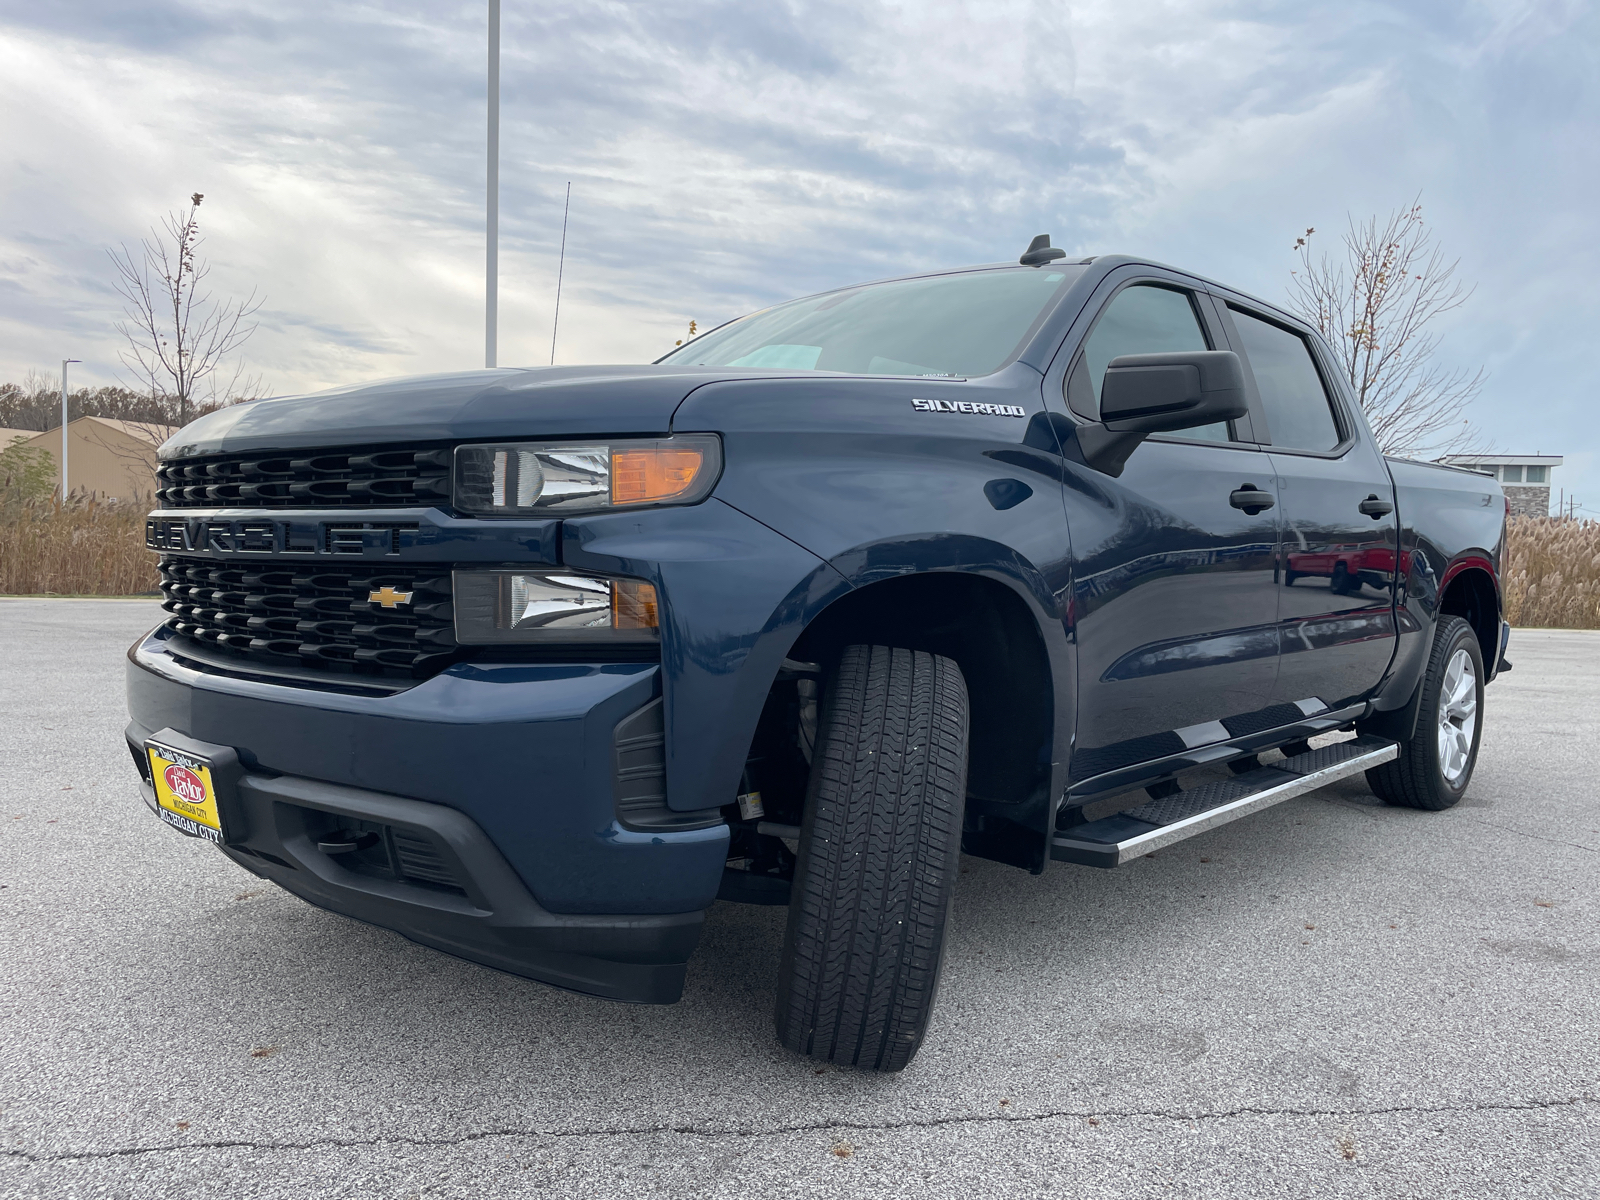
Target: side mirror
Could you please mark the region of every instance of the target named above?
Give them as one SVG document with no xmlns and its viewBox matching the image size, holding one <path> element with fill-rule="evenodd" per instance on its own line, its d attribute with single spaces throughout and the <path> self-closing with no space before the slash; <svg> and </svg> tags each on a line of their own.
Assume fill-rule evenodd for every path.
<svg viewBox="0 0 1600 1200">
<path fill-rule="evenodd" d="M 1076 427 L 1078 447 L 1086 466 L 1113 477 L 1119 477 L 1130 455 L 1148 434 L 1196 428 L 1244 416 L 1247 411 L 1242 366 L 1236 354 L 1230 351 L 1195 351 L 1120 356 L 1109 363 L 1101 387 L 1100 422 Z"/>
<path fill-rule="evenodd" d="M 1195 428 L 1244 416 L 1247 410 L 1242 367 L 1237 355 L 1229 350 L 1124 355 L 1111 361 L 1102 380 L 1100 418 L 1108 432 L 1146 434 Z"/>
</svg>

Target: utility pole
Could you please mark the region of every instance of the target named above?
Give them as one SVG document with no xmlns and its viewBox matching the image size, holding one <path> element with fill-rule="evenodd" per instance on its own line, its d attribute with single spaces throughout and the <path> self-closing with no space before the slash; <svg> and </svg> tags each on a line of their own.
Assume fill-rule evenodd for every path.
<svg viewBox="0 0 1600 1200">
<path fill-rule="evenodd" d="M 499 131 L 500 83 L 500 0 L 489 0 L 488 10 L 487 159 L 486 242 L 486 303 L 485 364 L 488 369 L 497 366 Z"/>
<path fill-rule="evenodd" d="M 61 375 L 62 448 L 60 470 L 60 486 L 61 504 L 65 506 L 69 493 L 68 466 L 68 363 L 79 363 L 82 360 L 62 359 Z"/>
</svg>

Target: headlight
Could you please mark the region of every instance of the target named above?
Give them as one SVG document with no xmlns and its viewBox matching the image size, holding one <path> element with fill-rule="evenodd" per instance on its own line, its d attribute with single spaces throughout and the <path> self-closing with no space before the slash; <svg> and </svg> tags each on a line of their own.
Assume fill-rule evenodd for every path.
<svg viewBox="0 0 1600 1200">
<path fill-rule="evenodd" d="M 717 480 L 721 466 L 720 443 L 715 435 L 693 434 L 661 439 L 633 439 L 603 443 L 497 443 L 457 446 L 454 458 L 453 505 L 461 511 L 492 516 L 560 516 L 646 506 L 695 503 L 707 496 Z"/>
<path fill-rule="evenodd" d="M 453 572 L 456 639 L 461 644 L 551 643 L 655 643 L 660 636 L 656 588 L 641 580 L 580 575 L 557 570 L 536 573 L 509 570 Z"/>
</svg>

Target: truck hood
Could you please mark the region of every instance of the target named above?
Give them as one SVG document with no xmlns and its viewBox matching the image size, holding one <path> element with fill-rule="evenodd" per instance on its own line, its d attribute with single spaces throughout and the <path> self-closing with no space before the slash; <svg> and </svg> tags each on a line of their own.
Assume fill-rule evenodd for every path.
<svg viewBox="0 0 1600 1200">
<path fill-rule="evenodd" d="M 463 439 L 541 438 L 617 434 L 668 434 L 674 411 L 688 394 L 707 382 L 786 374 L 782 372 L 646 365 L 496 369 L 393 379 L 306 395 L 258 400 L 215 411 L 178 430 L 160 449 L 161 459 L 260 449 L 288 449 Z"/>
</svg>

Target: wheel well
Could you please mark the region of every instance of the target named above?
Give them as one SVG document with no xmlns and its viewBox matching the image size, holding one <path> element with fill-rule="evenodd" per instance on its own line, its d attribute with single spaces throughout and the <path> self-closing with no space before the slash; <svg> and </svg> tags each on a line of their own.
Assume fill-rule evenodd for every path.
<svg viewBox="0 0 1600 1200">
<path fill-rule="evenodd" d="M 1460 616 L 1470 624 L 1479 640 L 1486 671 L 1492 675 L 1496 667 L 1500 632 L 1498 599 L 1492 578 L 1486 571 L 1476 568 L 1467 568 L 1454 577 L 1447 586 L 1439 605 L 1439 614 Z"/>
<path fill-rule="evenodd" d="M 1004 584 L 982 576 L 952 572 L 927 572 L 874 583 L 843 596 L 812 621 L 791 650 L 791 657 L 832 666 L 848 644 L 877 644 L 925 650 L 951 658 L 963 669 L 970 701 L 969 794 L 984 800 L 1010 804 L 1028 799 L 1047 785 L 1052 753 L 1053 695 L 1047 652 L 1036 621 L 1024 600 Z"/>
</svg>

